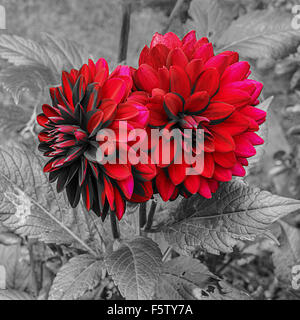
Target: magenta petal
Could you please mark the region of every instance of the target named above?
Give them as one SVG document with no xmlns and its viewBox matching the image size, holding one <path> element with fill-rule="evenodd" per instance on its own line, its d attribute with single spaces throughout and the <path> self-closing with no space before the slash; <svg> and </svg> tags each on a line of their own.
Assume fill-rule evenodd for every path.
<svg viewBox="0 0 300 320">
<path fill-rule="evenodd" d="M 134 180 L 132 175 L 131 174 L 128 178 L 120 181 L 118 181 L 118 184 L 127 199 L 130 199 L 132 196 L 134 188 Z"/>
<path fill-rule="evenodd" d="M 232 175 L 240 177 L 244 177 L 246 174 L 246 172 L 244 168 L 240 163 L 236 163 L 234 167 L 232 169 L 231 167 L 232 173 Z"/>
<path fill-rule="evenodd" d="M 243 62 L 238 62 L 233 64 L 227 68 L 223 75 L 221 79 L 221 84 L 223 85 L 232 82 L 240 81 L 245 79 L 248 74 L 249 70 L 250 70 L 250 66 L 248 62 L 242 61 Z"/>
<path fill-rule="evenodd" d="M 238 157 L 243 157 L 247 158 L 256 155 L 256 151 L 255 149 L 248 139 L 244 138 L 241 136 L 235 136 L 234 139 L 236 147 L 235 152 Z"/>
</svg>

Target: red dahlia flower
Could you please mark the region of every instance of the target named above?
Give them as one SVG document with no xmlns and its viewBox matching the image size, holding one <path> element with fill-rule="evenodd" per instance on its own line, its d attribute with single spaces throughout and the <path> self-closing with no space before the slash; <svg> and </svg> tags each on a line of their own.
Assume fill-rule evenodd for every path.
<svg viewBox="0 0 300 320">
<path fill-rule="evenodd" d="M 204 170 L 197 175 L 186 175 L 187 163 L 177 164 L 172 163 L 168 166 L 158 165 L 159 171 L 156 180 L 156 188 L 165 201 L 175 198 L 180 193 L 186 196 L 197 193 L 207 198 L 211 198 L 211 193 L 216 191 L 218 187 L 218 182 L 230 181 L 233 176 L 245 176 L 244 166 L 248 165 L 247 158 L 254 156 L 256 152 L 254 147 L 265 142 L 255 133 L 266 118 L 266 113 L 255 106 L 259 104 L 258 98 L 264 85 L 256 81 L 248 79 L 250 72 L 250 67 L 248 63 L 243 61 L 239 62 L 239 53 L 227 51 L 214 56 L 213 46 L 206 37 L 197 41 L 195 31 L 191 31 L 181 41 L 173 32 L 165 35 L 155 34 L 152 40 L 150 48 L 145 46 L 140 55 L 139 62 L 139 68 L 132 73 L 136 90 L 148 92 L 149 100 L 147 106 L 150 112 L 149 125 L 154 128 L 179 129 L 204 129 Z M 195 146 L 191 145 L 194 154 L 196 151 Z"/>
<path fill-rule="evenodd" d="M 43 113 L 37 117 L 37 122 L 45 128 L 39 134 L 40 145 L 39 150 L 52 159 L 44 166 L 44 172 L 50 172 L 49 181 L 53 182 L 57 179 L 57 191 L 61 192 L 65 187 L 71 207 L 76 207 L 82 194 L 87 210 L 91 209 L 104 219 L 109 209 L 115 212 L 118 218 L 122 218 L 125 208 L 125 200 L 132 200 L 147 201 L 152 195 L 152 185 L 151 180 L 155 174 L 155 166 L 145 166 L 141 164 L 134 167 L 129 164 L 121 164 L 117 159 L 116 164 L 107 163 L 103 165 L 97 161 L 96 154 L 103 142 L 99 142 L 96 138 L 99 130 L 104 128 L 113 130 L 116 135 L 115 150 L 109 151 L 118 155 L 121 148 L 129 148 L 126 143 L 118 140 L 118 129 L 126 122 L 129 129 L 138 128 L 145 128 L 148 122 L 149 113 L 146 107 L 138 102 L 131 93 L 132 85 L 132 80 L 129 67 L 119 66 L 110 76 L 107 63 L 104 59 L 100 59 L 96 64 L 90 60 L 88 65 L 84 64 L 79 71 L 73 69 L 70 73 L 62 72 L 62 86 L 51 88 L 50 93 L 52 100 L 52 106 L 43 104 Z"/>
</svg>

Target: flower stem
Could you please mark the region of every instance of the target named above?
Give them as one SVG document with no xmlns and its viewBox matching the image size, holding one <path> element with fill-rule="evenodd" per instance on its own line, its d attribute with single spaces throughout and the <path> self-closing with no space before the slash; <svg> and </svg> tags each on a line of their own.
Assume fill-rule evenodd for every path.
<svg viewBox="0 0 300 320">
<path fill-rule="evenodd" d="M 128 1 L 123 1 L 122 6 L 122 24 L 120 36 L 119 49 L 118 62 L 125 62 L 127 58 L 128 45 L 130 28 L 130 22 L 132 5 L 130 1 L 126 0 Z"/>
<path fill-rule="evenodd" d="M 118 222 L 116 218 L 116 217 L 115 213 L 111 211 L 110 214 L 111 228 L 114 239 L 118 239 L 120 238 L 120 234 Z"/>
<path fill-rule="evenodd" d="M 145 226 L 147 218 L 147 214 L 146 209 L 147 204 L 145 203 L 141 203 L 139 209 L 139 227 L 142 228 Z"/>
<path fill-rule="evenodd" d="M 156 211 L 157 203 L 155 200 L 152 200 L 151 206 L 150 209 L 148 216 L 147 225 L 146 223 L 145 231 L 147 231 L 151 230 L 152 225 L 153 223 L 153 219 Z"/>
</svg>

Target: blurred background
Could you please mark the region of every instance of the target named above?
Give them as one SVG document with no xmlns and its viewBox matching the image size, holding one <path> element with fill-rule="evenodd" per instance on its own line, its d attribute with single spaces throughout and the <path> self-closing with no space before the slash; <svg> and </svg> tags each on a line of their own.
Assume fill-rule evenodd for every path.
<svg viewBox="0 0 300 320">
<path fill-rule="evenodd" d="M 264 83 L 264 97 L 275 96 L 271 109 L 268 113 L 269 119 L 268 143 L 264 146 L 265 152 L 262 162 L 252 168 L 247 178 L 251 183 L 271 192 L 284 196 L 300 199 L 300 45 L 278 59 L 268 58 L 249 59 L 257 78 Z M 0 4 L 6 8 L 6 30 L 0 30 L 0 34 L 13 34 L 39 41 L 45 32 L 74 41 L 84 46 L 95 58 L 105 57 L 112 69 L 117 63 L 119 42 L 122 19 L 122 0 L 0 0 Z M 137 65 L 139 53 L 145 44 L 149 44 L 154 32 L 174 31 L 181 37 L 190 27 L 191 12 L 190 7 L 191 0 L 132 0 L 132 11 L 127 63 L 133 66 Z M 248 255 L 234 256 L 235 265 L 222 274 L 238 286 L 245 288 L 257 298 L 278 299 L 286 299 L 295 298 L 274 275 L 274 263 L 269 253 L 262 253 L 261 248 L 266 244 L 258 243 L 248 249 Z M 32 114 L 34 99 L 29 95 L 25 95 L 17 106 L 9 94 L 1 86 L 0 91 L 0 143 L 15 141 L 28 145 L 32 142 L 32 134 L 26 128 Z M 294 5 L 300 4 L 300 0 L 223 0 L 219 2 L 223 9 L 223 13 L 232 21 L 255 10 L 274 10 L 284 13 L 290 13 Z M 199 259 L 205 260 L 208 265 L 217 266 L 233 260 L 232 256 L 213 257 L 209 255 L 203 256 L 199 255 Z M 300 218 L 297 214 L 289 218 L 289 222 L 299 228 Z M 59 266 L 51 266 L 51 260 L 49 269 L 54 273 Z M 179 2 L 181 7 L 177 10 L 173 10 Z M 1 63 L 0 70 L 5 67 L 5 63 Z"/>
</svg>

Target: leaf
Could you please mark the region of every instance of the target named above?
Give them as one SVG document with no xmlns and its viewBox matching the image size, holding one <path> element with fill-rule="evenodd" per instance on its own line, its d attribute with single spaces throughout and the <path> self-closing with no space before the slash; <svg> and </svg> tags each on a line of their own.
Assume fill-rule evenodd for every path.
<svg viewBox="0 0 300 320">
<path fill-rule="evenodd" d="M 234 288 L 222 281 L 211 273 L 206 266 L 202 264 L 199 260 L 185 257 L 179 257 L 166 262 L 163 266 L 156 287 L 156 299 L 163 300 L 233 300 L 249 300 L 250 298 L 247 294 Z"/>
<path fill-rule="evenodd" d="M 233 13 L 232 6 L 230 7 L 230 11 L 225 9 L 219 0 L 193 0 L 190 5 L 189 9 L 188 14 L 191 19 L 188 19 L 185 25 L 186 32 L 194 29 L 197 33 L 198 37 L 206 37 L 210 39 L 213 43 L 219 38 L 229 25 L 233 17 Z"/>
<path fill-rule="evenodd" d="M 280 224 L 282 231 L 281 235 L 279 239 L 280 243 L 279 247 L 273 247 L 272 257 L 275 269 L 275 273 L 278 278 L 282 281 L 290 285 L 292 280 L 292 271 L 293 267 L 300 265 L 300 230 L 290 225 L 283 221 L 280 221 Z"/>
<path fill-rule="evenodd" d="M 55 63 L 58 59 L 54 51 L 49 52 L 45 46 L 41 45 L 35 41 L 14 35 L 2 35 L 0 38 L 0 58 L 4 59 L 13 65 L 3 69 L 0 73 L 0 82 L 12 95 L 16 104 L 19 103 L 20 96 L 23 90 L 27 89 L 31 90 L 32 94 L 36 95 L 47 86 L 54 85 L 59 79 L 58 70 Z"/>
<path fill-rule="evenodd" d="M 1 225 L 0 227 L 0 244 L 3 244 L 7 246 L 19 244 L 21 240 L 21 238 L 14 234 L 9 232 L 1 232 Z"/>
<path fill-rule="evenodd" d="M 241 16 L 231 24 L 231 25 L 223 34 L 216 43 L 219 52 L 227 50 L 238 51 L 243 58 L 249 58 L 256 59 L 261 58 L 272 59 L 278 59 L 287 55 L 299 45 L 300 37 L 300 32 L 292 28 L 291 22 L 293 17 L 291 14 L 277 10 L 256 10 Z"/>
<path fill-rule="evenodd" d="M 76 300 L 83 296 L 86 292 L 93 289 L 100 284 L 101 280 L 102 273 L 103 267 L 103 261 L 99 260 L 92 256 L 87 254 L 77 256 L 68 261 L 60 270 L 55 278 L 49 294 L 49 300 Z"/>
<path fill-rule="evenodd" d="M 33 297 L 28 294 L 24 292 L 15 290 L 10 290 L 10 289 L 8 290 L 0 290 L 0 300 L 35 300 Z"/>
<path fill-rule="evenodd" d="M 0 58 L 4 59 L 13 65 L 5 69 L 0 72 L 0 82 L 12 95 L 17 105 L 21 94 L 24 89 L 29 89 L 32 94 L 36 95 L 44 89 L 50 86 L 54 86 L 58 84 L 63 70 L 69 71 L 73 68 L 80 68 L 92 56 L 87 53 L 83 47 L 71 41 L 58 38 L 45 34 L 46 42 L 40 43 L 14 35 L 4 35 L 0 36 Z"/>
<path fill-rule="evenodd" d="M 258 133 L 261 138 L 266 142 L 262 145 L 258 146 L 256 146 L 256 155 L 248 160 L 249 164 L 247 168 L 246 167 L 247 174 L 253 168 L 257 166 L 261 161 L 264 155 L 265 155 L 266 149 L 268 142 L 269 126 L 269 122 L 268 111 L 273 101 L 274 97 L 272 96 L 262 102 L 258 105 L 256 107 L 266 112 L 267 112 L 267 118 L 266 122 L 261 125 Z"/>
<path fill-rule="evenodd" d="M 12 104 L 12 105 L 9 106 L 5 105 L 0 105 L 0 131 L 2 135 L 6 137 L 6 139 L 12 135 L 12 133 L 17 132 L 24 128 L 26 124 L 30 119 L 31 115 L 29 111 L 22 108 L 16 106 Z M 1 71 L 0 73 L 0 78 L 1 76 Z M 8 111 L 7 107 L 8 109 L 9 107 L 9 113 Z M 13 92 L 12 95 L 14 94 Z"/>
<path fill-rule="evenodd" d="M 244 182 L 240 180 L 234 180 L 230 182 L 222 184 L 214 195 L 212 199 L 206 199 L 198 195 L 183 200 L 178 208 L 173 214 L 173 219 L 168 226 L 163 228 L 164 235 L 166 239 L 175 249 L 184 254 L 189 254 L 194 250 L 199 248 L 207 251 L 213 254 L 218 254 L 221 252 L 228 253 L 233 251 L 233 247 L 241 240 L 254 241 L 257 236 L 264 234 L 273 238 L 271 233 L 267 231 L 267 228 L 278 219 L 288 214 L 300 209 L 300 201 L 277 196 L 265 191 L 250 187 Z"/>
<path fill-rule="evenodd" d="M 92 226 L 90 222 L 83 212 L 71 208 L 66 198 L 65 193 L 57 193 L 49 182 L 47 177 L 43 170 L 43 162 L 40 157 L 30 152 L 31 153 L 16 147 L 6 150 L 0 149 L 0 219 L 5 226 L 20 236 L 26 236 L 37 239 L 46 243 L 67 244 L 72 244 L 76 242 L 87 251 L 91 251 L 85 242 L 89 240 Z"/>
<path fill-rule="evenodd" d="M 88 59 L 93 59 L 92 55 L 88 52 L 84 46 L 72 41 L 48 34 L 44 33 L 45 39 L 46 37 L 47 44 L 52 50 L 52 51 L 57 53 L 60 57 L 54 64 L 59 65 L 59 61 L 62 65 L 58 67 L 60 72 L 65 69 L 69 71 L 73 68 L 80 69 L 83 64 L 88 63 Z"/>
<path fill-rule="evenodd" d="M 25 90 L 29 90 L 33 96 L 37 98 L 40 92 L 41 92 L 46 88 L 57 83 L 57 78 L 54 73 L 44 66 L 36 65 L 34 66 L 28 65 L 24 66 L 16 66 L 9 67 L 5 69 L 0 72 L 0 82 L 4 88 L 11 94 L 13 98 L 15 103 L 18 104 L 20 100 L 21 95 Z"/>
<path fill-rule="evenodd" d="M 151 299 L 154 293 L 154 288 L 158 277 L 159 271 L 162 261 L 162 256 L 157 244 L 148 238 L 138 237 L 133 240 L 128 242 L 123 242 L 118 250 L 114 251 L 105 258 L 105 262 L 107 267 L 108 272 L 112 277 L 115 283 L 124 297 L 129 300 L 144 300 Z"/>
<path fill-rule="evenodd" d="M 26 289 L 31 289 L 31 272 L 29 260 L 29 255 L 28 251 L 26 247 L 21 247 L 20 244 L 8 246 L 2 245 L 0 243 L 0 264 L 5 268 L 6 272 L 6 287 L 12 289 L 23 291 Z"/>
<path fill-rule="evenodd" d="M 15 35 L 0 35 L 0 57 L 3 59 L 8 60 L 8 62 L 16 66 L 23 66 L 25 65 L 30 66 L 34 66 L 38 65 L 55 69 L 55 66 L 52 59 L 49 55 L 44 47 L 35 41 L 28 39 L 23 38 Z"/>
</svg>

